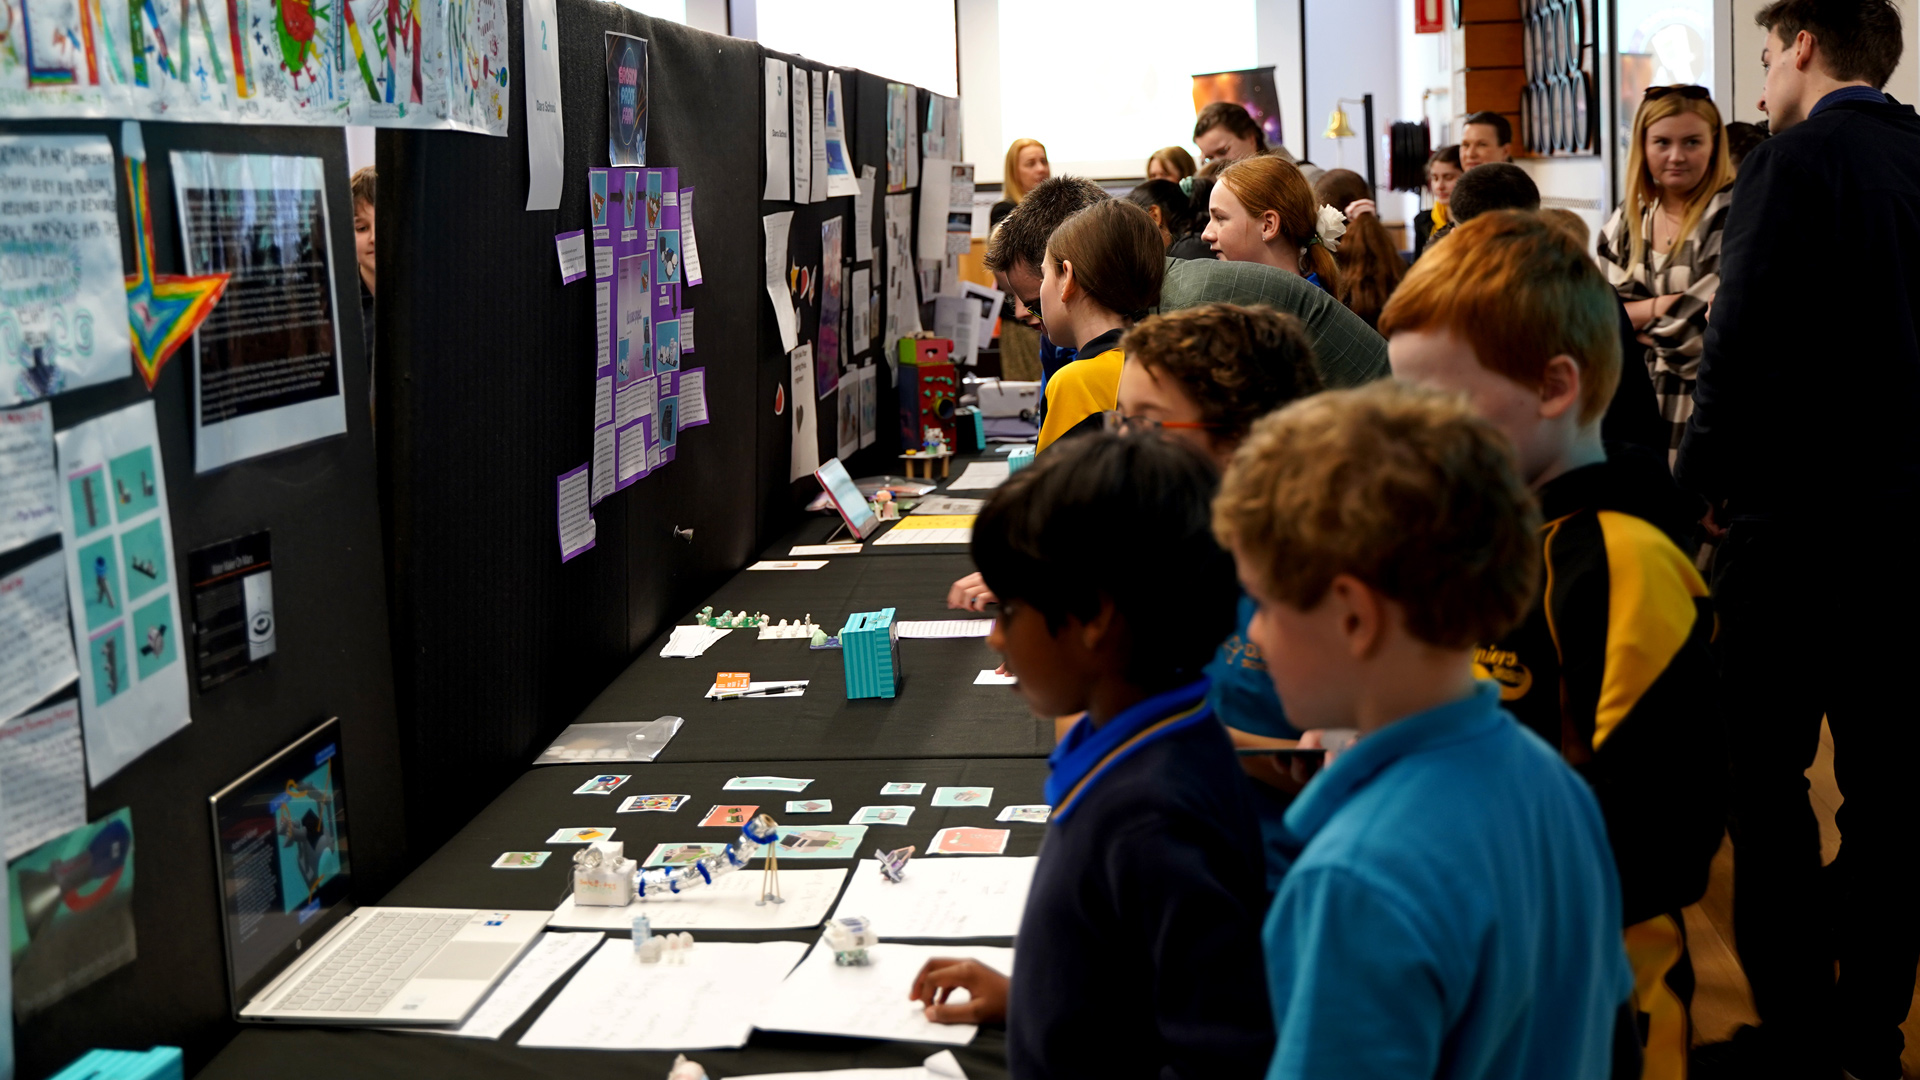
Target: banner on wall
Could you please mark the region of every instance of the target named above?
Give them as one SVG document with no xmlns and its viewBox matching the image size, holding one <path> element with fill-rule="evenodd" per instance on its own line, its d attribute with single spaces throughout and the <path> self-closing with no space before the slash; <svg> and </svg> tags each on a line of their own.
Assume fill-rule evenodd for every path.
<svg viewBox="0 0 1920 1080">
<path fill-rule="evenodd" d="M 324 4 L 301 0 L 258 0 L 237 7 L 214 0 L 0 0 L 0 119 L 97 118 L 333 126 L 360 125 L 469 131 L 505 137 L 508 130 L 507 94 L 511 81 L 503 0 L 425 0 L 403 4 L 376 0 L 346 0 Z"/>
</svg>

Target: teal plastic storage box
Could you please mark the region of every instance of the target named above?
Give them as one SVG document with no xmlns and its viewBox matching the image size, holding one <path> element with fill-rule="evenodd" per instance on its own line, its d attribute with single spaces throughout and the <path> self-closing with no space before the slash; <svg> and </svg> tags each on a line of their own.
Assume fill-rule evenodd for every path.
<svg viewBox="0 0 1920 1080">
<path fill-rule="evenodd" d="M 886 608 L 876 612 L 852 614 L 839 634 L 846 678 L 848 699 L 877 698 L 891 699 L 896 696 L 900 671 L 896 632 L 894 628 L 895 608 Z"/>
<path fill-rule="evenodd" d="M 1035 449 L 1030 446 L 1020 446 L 1009 452 L 1007 460 L 1010 474 L 1018 471 L 1032 464 L 1035 456 Z"/>
<path fill-rule="evenodd" d="M 52 1080 L 183 1080 L 182 1050 L 174 1047 L 155 1047 L 148 1051 L 92 1050 L 56 1075 Z"/>
</svg>

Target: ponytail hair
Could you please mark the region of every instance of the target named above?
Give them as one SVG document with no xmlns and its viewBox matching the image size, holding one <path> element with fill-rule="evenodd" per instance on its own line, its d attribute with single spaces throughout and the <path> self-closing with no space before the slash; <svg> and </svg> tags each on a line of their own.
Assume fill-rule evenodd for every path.
<svg viewBox="0 0 1920 1080">
<path fill-rule="evenodd" d="M 1277 214 L 1280 240 L 1299 249 L 1301 275 L 1315 274 L 1329 293 L 1339 296 L 1341 288 L 1341 275 L 1333 253 L 1329 251 L 1318 235 L 1318 203 L 1311 188 L 1298 167 L 1276 156 L 1262 155 L 1235 162 L 1221 171 L 1217 182 L 1232 192 L 1252 217 L 1258 218 L 1269 212 Z"/>
<path fill-rule="evenodd" d="M 1334 293 L 1341 302 L 1370 325 L 1375 325 L 1381 312 L 1406 272 L 1406 265 L 1396 246 L 1376 215 L 1364 214 L 1348 221 L 1336 258 L 1341 270 L 1341 287 Z M 1343 214 L 1352 202 L 1373 197 L 1365 179 L 1353 170 L 1335 169 L 1324 173 L 1314 187 L 1319 202 Z"/>
</svg>

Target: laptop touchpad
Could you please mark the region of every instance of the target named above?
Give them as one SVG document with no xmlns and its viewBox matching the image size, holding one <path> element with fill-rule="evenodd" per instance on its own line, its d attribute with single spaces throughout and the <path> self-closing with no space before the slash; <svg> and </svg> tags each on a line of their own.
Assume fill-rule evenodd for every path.
<svg viewBox="0 0 1920 1080">
<path fill-rule="evenodd" d="M 416 974 L 415 978 L 461 980 L 490 980 L 521 949 L 517 943 L 496 943 L 452 942 Z"/>
</svg>

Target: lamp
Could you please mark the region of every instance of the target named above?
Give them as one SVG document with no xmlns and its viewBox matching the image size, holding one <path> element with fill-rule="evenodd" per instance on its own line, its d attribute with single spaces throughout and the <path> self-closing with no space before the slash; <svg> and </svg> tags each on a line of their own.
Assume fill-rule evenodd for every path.
<svg viewBox="0 0 1920 1080">
<path fill-rule="evenodd" d="M 1349 103 L 1362 105 L 1367 149 L 1367 181 L 1370 189 L 1376 188 L 1373 101 L 1373 95 L 1369 93 L 1358 99 L 1337 99 L 1335 107 L 1330 116 L 1324 138 L 1335 140 L 1340 156 L 1341 167 L 1344 167 L 1344 145 L 1338 141 L 1358 135 L 1351 126 L 1342 105 Z"/>
</svg>

